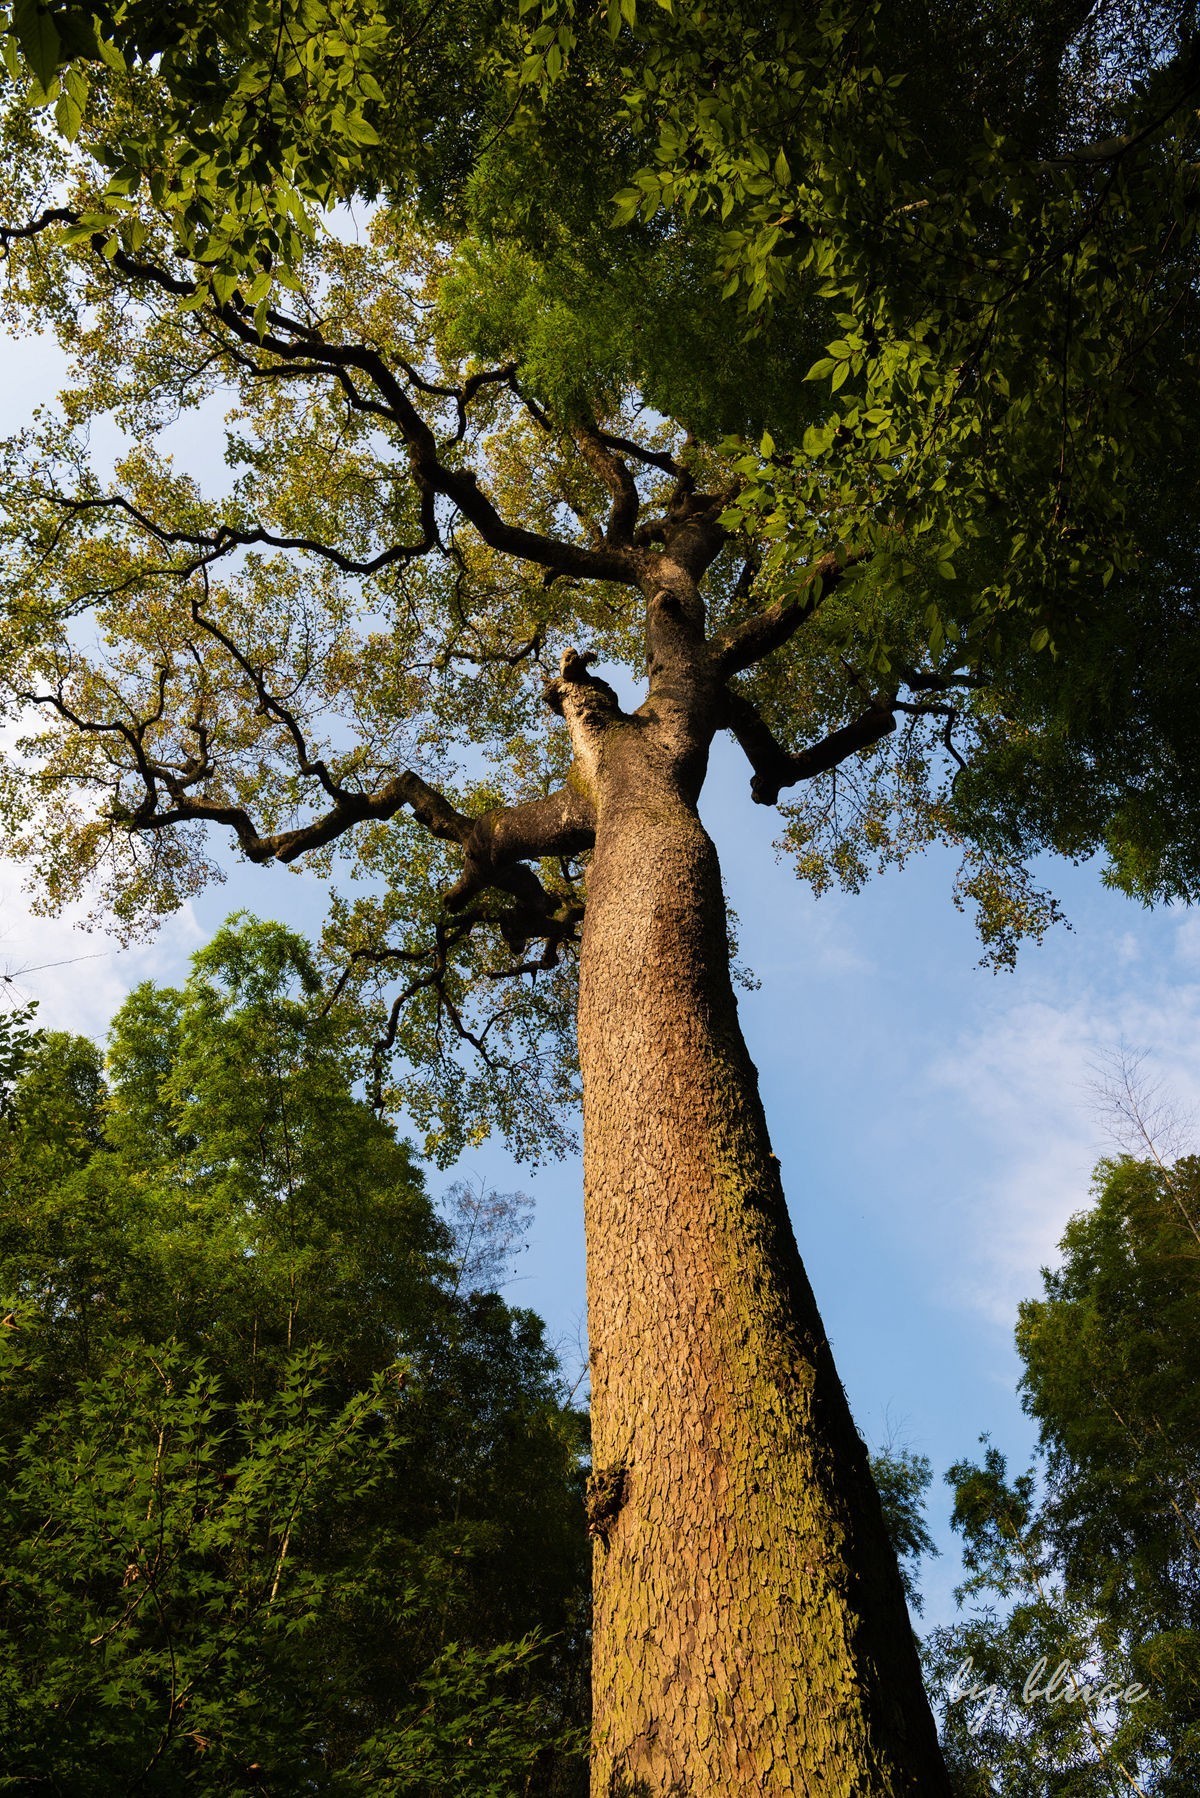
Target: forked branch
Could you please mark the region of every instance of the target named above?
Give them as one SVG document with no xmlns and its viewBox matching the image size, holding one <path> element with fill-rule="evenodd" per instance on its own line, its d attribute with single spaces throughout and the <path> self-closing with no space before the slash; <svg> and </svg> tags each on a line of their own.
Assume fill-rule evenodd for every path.
<svg viewBox="0 0 1200 1798">
<path fill-rule="evenodd" d="M 101 511 L 119 512 L 165 548 L 185 547 L 195 552 L 191 561 L 172 572 L 185 576 L 201 570 L 241 548 L 265 547 L 311 554 L 327 561 L 347 575 L 368 575 L 423 557 L 439 547 L 432 493 L 421 495 L 422 538 L 416 543 L 391 545 L 370 557 L 356 558 L 319 538 L 278 534 L 259 526 L 249 530 L 223 523 L 207 531 L 191 531 L 168 527 L 121 494 L 75 495 L 50 491 L 45 498 L 69 516 Z"/>
<path fill-rule="evenodd" d="M 749 668 L 786 643 L 814 613 L 817 607 L 844 579 L 851 569 L 869 559 L 870 551 L 864 551 L 844 556 L 829 550 L 811 565 L 808 582 L 800 594 L 783 596 L 760 611 L 716 634 L 712 639 L 710 650 L 714 671 L 723 680 Z"/>
<path fill-rule="evenodd" d="M 590 547 L 527 529 L 505 519 L 473 471 L 451 467 L 442 457 L 434 431 L 421 414 L 408 391 L 414 371 L 402 363 L 393 368 L 377 348 L 364 342 L 329 342 L 319 328 L 269 308 L 260 331 L 253 309 L 235 295 L 223 304 L 214 303 L 210 313 L 248 353 L 255 366 L 290 367 L 306 376 L 321 371 L 340 383 L 352 406 L 389 421 L 404 441 L 413 475 L 421 491 L 449 499 L 491 548 L 560 574 L 634 584 L 637 576 L 628 556 L 617 546 Z M 150 261 L 118 248 L 108 260 L 114 271 L 134 281 L 180 297 L 193 297 L 197 286 Z M 481 375 L 469 389 L 445 389 L 461 412 L 485 380 Z M 416 391 L 437 391 L 435 384 L 422 381 Z M 508 370 L 494 371 L 495 380 L 509 380 Z M 92 243 L 99 254 L 106 241 L 99 235 Z M 358 380 L 367 382 L 370 392 L 363 394 Z M 461 441 L 461 429 L 452 442 Z"/>
<path fill-rule="evenodd" d="M 741 747 L 752 767 L 751 795 L 756 804 L 775 805 L 782 789 L 833 769 L 851 755 L 868 748 L 895 730 L 894 696 L 880 696 L 853 720 L 801 751 L 791 752 L 781 745 L 755 705 L 741 694 L 729 693 L 723 722 Z"/>
</svg>

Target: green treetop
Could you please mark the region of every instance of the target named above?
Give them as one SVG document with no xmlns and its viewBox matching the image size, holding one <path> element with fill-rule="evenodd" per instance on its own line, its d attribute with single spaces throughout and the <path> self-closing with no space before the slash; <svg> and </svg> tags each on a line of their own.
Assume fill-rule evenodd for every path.
<svg viewBox="0 0 1200 1798">
<path fill-rule="evenodd" d="M 1094 1206 L 1071 1221 L 1062 1242 L 1062 1266 L 1044 1275 L 1044 1297 L 1021 1305 L 1017 1332 L 1023 1403 L 1039 1425 L 1040 1468 L 1012 1478 L 996 1448 L 951 1470 L 955 1527 L 962 1535 L 973 1612 L 963 1624 L 933 1632 L 929 1656 L 947 1711 L 947 1736 L 966 1792 L 1057 1790 L 1096 1796 L 1123 1789 L 1176 1798 L 1194 1789 L 1200 1760 L 1200 1417 L 1196 1404 L 1200 1249 L 1197 1162 L 1185 1157 L 1172 1165 L 1126 1159 L 1099 1165 Z M 995 1685 L 998 1698 L 989 1709 L 963 1691 Z"/>
<path fill-rule="evenodd" d="M 400 9 L 377 26 L 390 80 L 352 89 L 379 130 L 366 132 L 326 198 L 379 195 L 367 243 L 264 245 L 260 281 L 220 273 L 161 171 L 175 154 L 238 212 L 240 189 L 206 135 L 212 111 L 196 98 L 224 78 L 237 103 L 220 116 L 257 137 L 262 192 L 292 192 L 280 161 L 300 154 L 269 122 L 238 59 L 255 59 L 258 24 L 223 35 L 203 12 L 155 64 L 177 27 L 123 9 L 104 28 L 138 50 L 128 73 L 102 64 L 94 99 L 65 160 L 18 98 L 8 116 L 10 320 L 53 326 L 79 361 L 70 430 L 52 426 L 12 447 L 10 680 L 18 704 L 53 712 L 46 791 L 101 786 L 109 824 L 12 799 L 53 894 L 102 861 L 124 863 L 111 902 L 127 917 L 172 905 L 204 877 L 200 838 L 168 845 L 165 821 L 223 823 L 252 856 L 339 847 L 347 831 L 368 861 L 380 853 L 363 826 L 409 807 L 418 789 L 389 787 L 403 743 L 419 780 L 444 782 L 460 815 L 548 790 L 562 750 L 546 743 L 537 694 L 575 638 L 637 678 L 644 662 L 629 554 L 691 512 L 713 537 L 711 628 L 747 631 L 734 654 L 725 726 L 746 751 L 761 804 L 783 801 L 785 841 L 818 889 L 943 837 L 966 852 L 960 887 L 1000 960 L 1055 914 L 1018 870 L 1045 846 L 1079 857 L 1107 849 L 1113 879 L 1145 897 L 1190 896 L 1196 879 L 1192 490 L 1179 453 L 1192 403 L 1193 44 L 1186 8 L 465 8 L 416 24 Z M 150 449 L 155 428 L 217 392 L 237 399 L 233 489 L 220 499 L 167 468 Z M 569 1075 L 547 1065 L 507 1108 L 459 1082 L 409 1096 L 448 1143 L 490 1110 L 519 1134 L 531 1114 L 543 1136 Z M 174 798 L 89 691 L 77 625 L 67 623 L 95 602 L 109 669 L 97 677 L 158 735 L 175 731 Z M 425 967 L 459 1014 L 496 955 L 470 949 L 465 923 Z M 380 872 L 412 919 L 430 882 L 450 875 L 436 840 Z M 88 471 L 79 432 L 111 414 L 140 445 L 112 482 Z M 572 935 L 572 893 L 513 918 L 508 934 L 545 955 Z M 506 1069 L 562 1021 L 545 1000 Z M 277 831 L 280 807 L 309 810 L 317 834 Z M 461 844 L 463 826 L 425 808 L 434 839 Z M 300 288 L 284 309 L 267 275 L 278 264 Z M 400 1040 L 419 1063 L 435 1052 L 406 1022 Z M 303 51 L 322 82 L 346 57 Z M 107 167 L 124 157 L 125 192 L 106 199 Z M 70 680 L 57 692 L 67 631 L 77 639 Z M 141 851 L 122 852 L 115 835 L 143 831 Z"/>
<path fill-rule="evenodd" d="M 350 1067 L 333 1025 L 312 1001 L 313 968 L 304 944 L 282 928 L 241 919 L 212 939 L 183 990 L 139 987 L 114 1020 L 106 1080 L 91 1044 L 52 1033 L 34 1050 L 0 1130 L 0 1291 L 4 1296 L 0 1421 L 6 1465 L 0 1726 L 6 1780 L 97 1794 L 143 1782 L 149 1791 L 279 1789 L 469 1793 L 562 1790 L 574 1761 L 554 1746 L 579 1711 L 584 1550 L 578 1419 L 565 1408 L 538 1320 L 457 1279 L 458 1246 L 429 1203 L 409 1152 L 352 1092 Z"/>
</svg>

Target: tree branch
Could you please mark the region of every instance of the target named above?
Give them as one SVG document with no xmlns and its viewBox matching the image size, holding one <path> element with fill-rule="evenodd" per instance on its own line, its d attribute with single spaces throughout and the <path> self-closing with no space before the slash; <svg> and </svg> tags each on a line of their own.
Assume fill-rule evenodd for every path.
<svg viewBox="0 0 1200 1798">
<path fill-rule="evenodd" d="M 66 700 L 61 689 L 54 693 L 22 692 L 16 696 L 24 703 L 50 708 L 84 735 L 116 735 L 129 747 L 134 770 L 143 783 L 143 798 L 135 805 L 113 809 L 112 821 L 139 832 L 154 832 L 185 823 L 212 822 L 231 828 L 246 858 L 261 864 L 273 859 L 287 863 L 332 841 L 354 825 L 369 819 L 387 820 L 407 805 L 426 828 L 443 840 L 465 843 L 473 823 L 417 774 L 407 770 L 389 779 L 372 793 L 360 793 L 333 782 L 324 763 L 311 757 L 298 726 L 280 702 L 269 698 L 269 709 L 291 734 L 302 773 L 318 780 L 333 802 L 329 809 L 309 824 L 285 831 L 262 834 L 249 813 L 237 804 L 194 796 L 190 789 L 213 772 L 204 725 L 197 719 L 192 727 L 200 741 L 200 756 L 180 769 L 147 755 L 144 741 L 147 730 L 161 717 L 167 670 L 160 670 L 156 711 L 133 724 L 118 719 L 106 721 L 84 718 Z M 172 803 L 162 805 L 164 787 Z M 261 689 L 261 678 L 255 678 L 256 691 Z"/>
<path fill-rule="evenodd" d="M 961 716 L 958 708 L 950 704 L 915 703 L 895 701 L 895 709 L 913 716 L 935 716 L 943 718 L 944 722 L 941 738 L 944 746 L 962 773 L 967 771 L 967 763 L 954 742 L 954 730 Z"/>
<path fill-rule="evenodd" d="M 51 503 L 73 514 L 102 510 L 119 510 L 164 546 L 185 545 L 197 551 L 200 559 L 181 572 L 191 573 L 239 548 L 261 546 L 308 552 L 328 561 L 346 574 L 364 575 L 375 573 L 387 566 L 420 558 L 439 546 L 431 494 L 422 496 L 421 517 L 423 536 L 419 543 L 391 546 L 370 558 L 355 558 L 318 539 L 302 536 L 285 536 L 257 527 L 250 531 L 222 523 L 210 532 L 190 532 L 164 527 L 121 494 L 81 497 L 53 492 L 48 495 Z"/>
<path fill-rule="evenodd" d="M 465 870 L 446 898 L 447 908 L 459 912 L 484 888 L 495 887 L 510 892 L 539 919 L 550 915 L 554 908 L 541 882 L 525 862 L 559 856 L 574 856 L 593 846 L 596 816 L 590 801 L 573 785 L 567 784 L 556 792 L 538 800 L 494 810 L 473 821 L 463 841 Z"/>
<path fill-rule="evenodd" d="M 651 450 L 629 439 L 603 431 L 597 431 L 598 440 L 605 448 L 671 475 L 680 480 L 686 478 L 687 470 L 670 453 Z"/>
<path fill-rule="evenodd" d="M 1041 172 L 1076 166 L 1111 166 L 1155 134 L 1172 120 L 1176 113 L 1189 104 L 1200 87 L 1200 43 L 1194 42 L 1186 46 L 1180 60 L 1183 82 L 1167 106 L 1134 132 L 1077 147 L 1058 156 L 1047 158 L 1033 165 Z M 1169 70 L 1157 70 L 1160 87 Z"/>
<path fill-rule="evenodd" d="M 612 504 L 605 532 L 605 541 L 613 546 L 631 547 L 639 506 L 639 497 L 635 483 L 625 463 L 613 450 L 596 426 L 586 424 L 575 428 L 572 434 L 585 461 L 612 496 Z"/>
<path fill-rule="evenodd" d="M 415 406 L 401 379 L 377 349 L 366 343 L 332 343 L 318 329 L 273 308 L 266 311 L 260 333 L 253 310 L 236 295 L 224 303 L 213 302 L 210 313 L 249 353 L 255 368 L 259 357 L 268 356 L 298 374 L 324 373 L 339 381 L 354 406 L 386 419 L 397 429 L 405 445 L 413 475 L 422 493 L 439 494 L 453 503 L 489 547 L 558 574 L 637 585 L 637 571 L 632 559 L 617 542 L 589 547 L 526 529 L 505 520 L 472 471 L 452 468 L 443 461 L 434 432 Z M 177 298 L 193 298 L 200 290 L 196 282 L 120 247 L 104 258 L 105 235 L 97 232 L 90 241 L 95 252 L 110 271 Z M 79 213 L 57 208 L 25 226 L 0 227 L 0 249 L 15 239 L 32 237 L 56 224 L 78 224 Z M 473 375 L 462 389 L 445 389 L 461 411 L 484 383 L 512 379 L 508 369 Z M 442 392 L 401 365 L 401 374 L 414 376 L 420 390 Z M 359 391 L 355 375 L 369 383 L 375 397 Z"/>
<path fill-rule="evenodd" d="M 369 820 L 388 820 L 407 805 L 419 822 L 442 840 L 462 842 L 471 821 L 453 808 L 446 799 L 414 772 L 405 770 L 369 794 L 342 789 L 329 809 L 307 825 L 262 835 L 244 808 L 190 796 L 179 783 L 171 808 L 159 810 L 153 796 L 118 820 L 139 831 L 154 831 L 189 822 L 216 822 L 232 829 L 244 854 L 252 861 L 262 863 L 274 859 L 286 864 L 337 839 L 356 824 Z M 169 791 L 178 784 L 159 771 L 162 782 Z"/>
<path fill-rule="evenodd" d="M 743 671 L 786 643 L 814 612 L 821 600 L 838 586 L 850 570 L 869 558 L 869 551 L 862 551 L 841 559 L 833 552 L 826 552 L 811 565 L 809 582 L 802 596 L 782 598 L 738 624 L 727 627 L 712 638 L 709 649 L 714 672 L 722 679 Z"/>
<path fill-rule="evenodd" d="M 354 405 L 388 419 L 398 430 L 405 444 L 413 474 L 420 488 L 449 498 L 491 548 L 563 574 L 636 585 L 636 573 L 629 558 L 616 546 L 590 548 L 525 529 L 505 521 L 472 472 L 452 469 L 441 460 L 435 435 L 380 352 L 366 343 L 329 343 L 318 329 L 271 308 L 263 321 L 271 328 L 259 334 L 252 309 L 235 298 L 212 307 L 212 315 L 256 356 L 266 354 L 309 375 L 321 369 L 340 382 Z M 119 249 L 110 258 L 111 267 L 131 279 L 183 298 L 198 291 L 191 281 L 182 281 L 159 266 Z M 360 394 L 353 379 L 356 373 L 366 378 L 378 397 L 374 400 Z M 92 245 L 100 253 L 104 241 L 98 233 Z"/>
<path fill-rule="evenodd" d="M 0 225 L 0 252 L 6 252 L 11 242 L 32 239 L 57 224 L 73 224 L 78 222 L 78 214 L 68 209 L 48 208 L 34 220 L 22 226 Z"/>
<path fill-rule="evenodd" d="M 833 769 L 851 755 L 870 746 L 895 731 L 894 696 L 881 697 L 856 718 L 800 752 L 790 752 L 780 744 L 754 704 L 743 695 L 731 692 L 727 695 L 723 723 L 741 747 L 752 767 L 751 796 L 756 804 L 776 805 L 781 789 Z"/>
</svg>

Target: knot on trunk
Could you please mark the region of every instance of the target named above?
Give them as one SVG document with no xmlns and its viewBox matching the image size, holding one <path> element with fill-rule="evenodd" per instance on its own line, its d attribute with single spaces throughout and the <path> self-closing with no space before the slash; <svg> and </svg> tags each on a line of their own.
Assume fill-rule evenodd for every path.
<svg viewBox="0 0 1200 1798">
<path fill-rule="evenodd" d="M 581 653 L 571 647 L 561 655 L 559 677 L 545 686 L 542 693 L 545 703 L 555 712 L 562 716 L 568 698 L 590 709 L 612 711 L 618 710 L 618 697 L 615 691 L 607 682 L 592 675 L 587 671 L 597 659 L 596 653 L 591 651 Z"/>
<path fill-rule="evenodd" d="M 588 1477 L 585 1502 L 589 1536 L 598 1539 L 607 1546 L 610 1532 L 626 1500 L 628 1479 L 627 1469 L 623 1463 L 617 1463 L 595 1471 Z"/>
<path fill-rule="evenodd" d="M 773 807 L 777 804 L 781 789 L 781 780 L 762 773 L 752 775 L 750 787 L 751 798 L 755 804 Z"/>
</svg>

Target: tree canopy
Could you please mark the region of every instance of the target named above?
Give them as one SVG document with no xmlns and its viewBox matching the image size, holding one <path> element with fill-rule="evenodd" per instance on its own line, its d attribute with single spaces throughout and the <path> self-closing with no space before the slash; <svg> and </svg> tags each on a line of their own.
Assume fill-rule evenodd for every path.
<svg viewBox="0 0 1200 1798">
<path fill-rule="evenodd" d="M 1062 1267 L 1044 1274 L 1044 1296 L 1021 1305 L 1017 1334 L 1023 1404 L 1039 1426 L 1039 1467 L 1011 1477 L 1002 1454 L 989 1444 L 980 1462 L 963 1461 L 946 1476 L 955 1490 L 954 1525 L 962 1536 L 971 1612 L 963 1624 L 933 1632 L 930 1658 L 946 1708 L 948 1736 L 966 1792 L 1105 1794 L 1121 1788 L 1171 1798 L 1195 1789 L 1199 1749 L 1196 1693 L 1200 1686 L 1200 1585 L 1197 1577 L 1200 1432 L 1195 1396 L 1200 1264 L 1195 1157 L 1170 1164 L 1125 1159 L 1100 1164 L 1093 1207 L 1073 1219 L 1062 1241 Z"/>
<path fill-rule="evenodd" d="M 5 1788 L 103 1793 L 141 1781 L 151 1791 L 313 1790 L 490 1793 L 570 1791 L 586 1684 L 581 1419 L 568 1408 L 538 1320 L 471 1282 L 458 1241 L 430 1204 L 410 1153 L 352 1092 L 347 1054 L 311 997 L 316 978 L 305 945 L 282 928 L 241 919 L 215 936 L 184 989 L 137 988 L 115 1018 L 106 1065 L 88 1041 L 50 1032 L 32 1050 L 0 1130 L 0 1289 L 4 1296 L 0 1425 L 5 1452 L 0 1708 Z"/>
<path fill-rule="evenodd" d="M 970 8 L 572 11 L 461 7 L 426 21 L 362 14 L 361 57 L 393 59 L 388 83 L 359 82 L 328 142 L 349 158 L 334 178 L 308 163 L 270 107 L 318 130 L 322 114 L 291 106 L 288 70 L 258 89 L 262 21 L 232 35 L 201 8 L 187 27 L 122 9 L 103 28 L 130 56 L 98 63 L 70 150 L 10 78 L 7 321 L 57 332 L 77 371 L 64 403 L 6 452 L 5 681 L 13 713 L 31 725 L 4 792 L 12 843 L 39 867 L 48 904 L 96 875 L 110 917 L 137 928 L 211 877 L 222 834 L 250 858 L 349 862 L 385 892 L 337 902 L 329 940 L 351 995 L 405 997 L 380 1036 L 415 1068 L 404 1097 L 439 1153 L 498 1123 L 527 1150 L 561 1140 L 555 1118 L 574 1090 L 567 1022 L 587 825 L 554 799 L 572 753 L 541 702 L 565 652 L 582 647 L 629 681 L 646 666 L 639 581 L 681 529 L 705 535 L 710 636 L 721 641 L 721 724 L 745 750 L 757 803 L 782 805 L 784 845 L 818 891 L 945 839 L 964 852 L 956 898 L 976 905 L 989 955 L 1000 965 L 1058 914 L 1025 870 L 1038 850 L 1109 855 L 1109 877 L 1143 897 L 1190 897 L 1195 885 L 1196 665 L 1193 475 L 1178 449 L 1193 407 L 1193 39 L 1187 8 Z M 263 195 L 371 196 L 368 221 L 273 247 L 216 140 L 200 80 L 233 96 L 218 125 L 258 144 L 248 183 Z M 226 487 L 169 462 L 155 440 L 174 421 L 229 405 Z M 343 29 L 329 12 L 295 27 L 317 85 L 360 63 L 319 34 Z M 86 446 L 102 419 L 122 432 L 111 472 Z M 253 280 L 228 261 L 242 227 L 261 252 Z M 219 251 L 202 239 L 223 194 L 230 206 Z M 479 1078 L 448 1048 L 487 1043 Z"/>
</svg>

